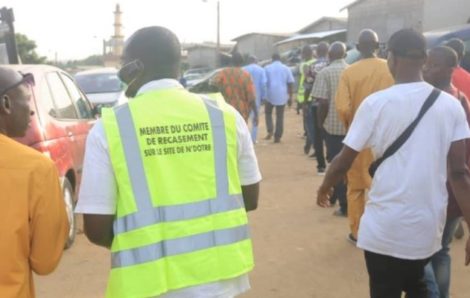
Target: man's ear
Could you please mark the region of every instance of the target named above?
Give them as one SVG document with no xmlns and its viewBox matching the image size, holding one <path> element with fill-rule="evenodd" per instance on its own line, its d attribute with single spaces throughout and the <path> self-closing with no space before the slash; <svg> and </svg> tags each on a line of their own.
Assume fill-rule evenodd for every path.
<svg viewBox="0 0 470 298">
<path fill-rule="evenodd" d="M 11 100 L 9 96 L 8 95 L 4 95 L 0 100 L 0 113 L 5 114 L 11 114 Z"/>
</svg>

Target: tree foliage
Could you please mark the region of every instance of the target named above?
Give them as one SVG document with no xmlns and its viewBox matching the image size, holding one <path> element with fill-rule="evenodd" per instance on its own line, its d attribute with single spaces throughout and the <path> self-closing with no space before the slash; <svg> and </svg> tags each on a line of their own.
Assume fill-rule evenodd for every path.
<svg viewBox="0 0 470 298">
<path fill-rule="evenodd" d="M 18 53 L 21 59 L 22 63 L 29 64 L 41 64 L 46 63 L 47 58 L 43 56 L 39 56 L 36 50 L 37 47 L 36 42 L 30 39 L 24 34 L 17 33 L 15 35 L 17 46 Z"/>
</svg>

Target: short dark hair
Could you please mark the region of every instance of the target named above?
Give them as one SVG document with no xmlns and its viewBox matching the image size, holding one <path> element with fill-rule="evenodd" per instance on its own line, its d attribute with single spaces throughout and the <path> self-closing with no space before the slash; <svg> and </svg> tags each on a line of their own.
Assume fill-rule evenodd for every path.
<svg viewBox="0 0 470 298">
<path fill-rule="evenodd" d="M 281 57 L 279 53 L 274 53 L 272 56 L 272 60 L 274 61 L 278 61 L 281 60 Z"/>
<path fill-rule="evenodd" d="M 178 69 L 181 59 L 181 48 L 180 43 L 175 34 L 166 28 L 157 26 L 153 26 L 140 29 L 133 34 L 126 43 L 124 53 L 126 60 L 133 60 L 138 59 L 143 63 L 148 75 L 157 74 L 171 74 L 176 69 Z"/>
<path fill-rule="evenodd" d="M 447 46 L 439 46 L 430 50 L 430 53 L 435 53 L 441 55 L 444 59 L 446 66 L 451 67 L 456 67 L 458 64 L 458 60 L 457 53 L 451 48 Z"/>
<path fill-rule="evenodd" d="M 238 52 L 233 52 L 232 55 L 232 64 L 235 66 L 242 66 L 244 63 L 244 59 L 242 55 Z"/>
<path fill-rule="evenodd" d="M 420 60 L 426 58 L 426 41 L 424 36 L 420 33 L 413 29 L 403 29 L 393 34 L 388 43 L 388 50 L 398 57 L 405 58 L 413 60 Z"/>
<path fill-rule="evenodd" d="M 464 42 L 460 39 L 456 38 L 453 38 L 451 39 L 445 43 L 445 47 L 446 46 L 451 48 L 457 53 L 459 61 L 464 55 L 465 51 L 465 46 Z"/>
</svg>

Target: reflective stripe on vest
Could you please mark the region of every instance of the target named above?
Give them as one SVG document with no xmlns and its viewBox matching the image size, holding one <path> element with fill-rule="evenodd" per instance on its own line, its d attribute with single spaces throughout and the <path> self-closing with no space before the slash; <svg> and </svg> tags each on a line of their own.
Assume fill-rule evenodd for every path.
<svg viewBox="0 0 470 298">
<path fill-rule="evenodd" d="M 237 227 L 223 230 L 212 231 L 207 233 L 199 234 L 183 238 L 174 239 L 165 241 L 134 249 L 121 251 L 117 253 L 112 253 L 112 268 L 130 266 L 155 261 L 166 257 L 178 255 L 209 248 L 231 244 L 249 239 L 249 233 L 247 225 Z"/>
<path fill-rule="evenodd" d="M 167 222 L 185 220 L 206 216 L 213 214 L 244 208 L 243 198 L 241 194 L 235 195 L 229 195 L 228 188 L 226 140 L 225 131 L 222 129 L 213 129 L 218 125 L 223 127 L 224 123 L 223 116 L 223 112 L 216 108 L 217 102 L 213 100 L 203 97 L 203 100 L 210 117 L 213 133 L 216 177 L 217 197 L 193 203 L 174 206 L 153 207 L 148 184 L 146 179 L 140 179 L 145 176 L 145 172 L 142 159 L 140 152 L 134 149 L 139 147 L 135 128 L 129 106 L 123 106 L 117 113 L 119 118 L 118 125 L 122 137 L 122 142 L 132 187 L 136 201 L 138 212 L 116 219 L 114 226 L 114 233 L 116 235 L 160 222 Z"/>
</svg>

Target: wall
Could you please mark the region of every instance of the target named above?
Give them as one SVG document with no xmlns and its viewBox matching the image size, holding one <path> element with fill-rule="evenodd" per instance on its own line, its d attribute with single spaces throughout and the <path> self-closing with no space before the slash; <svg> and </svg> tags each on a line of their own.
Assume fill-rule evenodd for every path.
<svg viewBox="0 0 470 298">
<path fill-rule="evenodd" d="M 237 48 L 240 53 L 254 55 L 260 60 L 270 59 L 272 55 L 276 50 L 275 46 L 274 44 L 279 41 L 284 39 L 287 37 L 280 37 L 265 35 L 258 34 L 255 34 L 244 37 L 237 42 Z"/>
<path fill-rule="evenodd" d="M 362 29 L 369 28 L 375 30 L 379 35 L 380 42 L 386 42 L 393 33 L 403 28 L 413 28 L 421 31 L 423 28 L 423 2 L 428 0 L 366 0 L 352 6 L 348 9 L 348 35 L 347 39 L 348 43 L 354 43 L 357 41 L 359 34 Z M 443 0 L 436 0 L 441 2 Z"/>
<path fill-rule="evenodd" d="M 470 0 L 446 0 L 444 5 L 444 1 L 440 0 L 424 0 L 424 15 L 423 30 L 426 31 L 458 25 L 467 23 L 470 17 Z"/>
<path fill-rule="evenodd" d="M 191 68 L 198 67 L 208 67 L 215 68 L 216 66 L 216 49 L 214 48 L 202 47 L 198 47 L 196 48 L 188 49 L 188 62 Z"/>
</svg>

